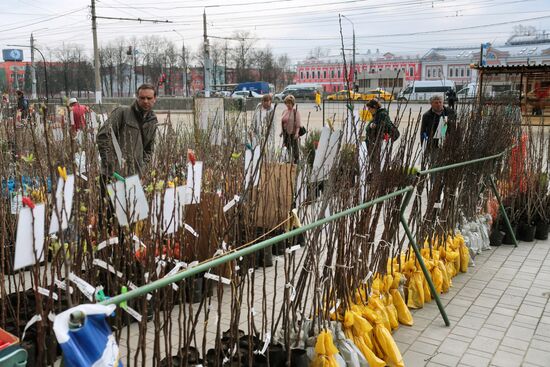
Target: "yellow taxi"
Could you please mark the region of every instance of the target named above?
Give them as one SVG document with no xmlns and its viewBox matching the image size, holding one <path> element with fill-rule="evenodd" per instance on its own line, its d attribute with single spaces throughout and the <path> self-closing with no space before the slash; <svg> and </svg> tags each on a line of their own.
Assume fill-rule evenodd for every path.
<svg viewBox="0 0 550 367">
<path fill-rule="evenodd" d="M 390 93 L 382 89 L 372 89 L 374 90 L 369 90 L 362 94 L 362 99 L 365 100 L 369 100 L 376 99 L 386 101 L 390 101 L 394 99 L 392 93 Z"/>
<path fill-rule="evenodd" d="M 327 100 L 347 100 L 349 94 L 349 98 L 353 100 L 358 100 L 362 99 L 362 94 L 351 91 L 346 90 L 342 90 L 338 92 L 327 96 Z"/>
</svg>

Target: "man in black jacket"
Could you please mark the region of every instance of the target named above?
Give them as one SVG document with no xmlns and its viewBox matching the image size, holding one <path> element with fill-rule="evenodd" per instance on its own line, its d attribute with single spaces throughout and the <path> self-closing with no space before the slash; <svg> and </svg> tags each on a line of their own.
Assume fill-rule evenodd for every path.
<svg viewBox="0 0 550 367">
<path fill-rule="evenodd" d="M 451 109 L 444 106 L 442 96 L 438 95 L 434 95 L 430 100 L 431 107 L 427 112 L 423 114 L 420 135 L 421 143 L 424 149 L 422 167 L 424 170 L 428 166 L 438 165 L 438 152 L 449 129 L 451 134 L 456 120 L 456 113 Z M 435 202 L 440 202 L 441 194 L 443 190 L 443 181 L 440 179 L 441 175 L 436 174 L 431 176 L 430 180 L 437 193 L 435 197 Z"/>
<path fill-rule="evenodd" d="M 452 109 L 448 108 L 443 105 L 443 97 L 436 95 L 430 98 L 431 107 L 427 112 L 423 114 L 420 134 L 421 142 L 422 144 L 426 144 L 426 148 L 429 153 L 435 150 L 433 149 L 439 148 L 447 131 L 447 124 L 454 125 L 456 118 L 456 114 Z"/>
</svg>

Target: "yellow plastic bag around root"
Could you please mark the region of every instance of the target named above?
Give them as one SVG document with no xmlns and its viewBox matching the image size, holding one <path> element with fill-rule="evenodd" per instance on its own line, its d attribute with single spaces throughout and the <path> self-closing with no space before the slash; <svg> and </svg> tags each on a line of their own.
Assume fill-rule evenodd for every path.
<svg viewBox="0 0 550 367">
<path fill-rule="evenodd" d="M 459 249 L 460 253 L 460 270 L 462 273 L 466 273 L 468 269 L 469 261 L 470 257 L 469 250 L 466 245 L 462 244 Z"/>
<path fill-rule="evenodd" d="M 390 293 L 392 297 L 393 303 L 397 311 L 398 319 L 399 322 L 404 325 L 411 326 L 413 325 L 413 317 L 401 296 L 401 295 L 397 289 L 390 289 Z"/>
<path fill-rule="evenodd" d="M 377 324 L 374 328 L 375 337 L 384 355 L 383 359 L 384 359 L 388 366 L 393 367 L 405 367 L 404 362 L 401 354 L 390 332 L 381 324 Z"/>
<path fill-rule="evenodd" d="M 407 307 L 415 309 L 422 308 L 424 304 L 424 298 L 423 277 L 421 271 L 415 271 L 411 276 L 409 280 L 408 288 L 408 292 Z"/>
</svg>

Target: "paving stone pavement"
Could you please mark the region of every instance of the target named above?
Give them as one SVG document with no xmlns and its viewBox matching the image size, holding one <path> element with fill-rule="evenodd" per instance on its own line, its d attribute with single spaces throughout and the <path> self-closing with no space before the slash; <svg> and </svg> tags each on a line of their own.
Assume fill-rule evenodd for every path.
<svg viewBox="0 0 550 367">
<path fill-rule="evenodd" d="M 415 324 L 411 327 L 402 326 L 393 334 L 408 367 L 433 366 L 510 367 L 550 367 L 550 240 L 529 243 L 520 242 L 518 247 L 503 245 L 484 252 L 475 258 L 475 267 L 470 267 L 467 273 L 457 275 L 453 280 L 453 286 L 449 292 L 440 297 L 452 324 L 447 328 L 434 301 L 425 305 L 423 309 L 412 311 Z"/>
</svg>

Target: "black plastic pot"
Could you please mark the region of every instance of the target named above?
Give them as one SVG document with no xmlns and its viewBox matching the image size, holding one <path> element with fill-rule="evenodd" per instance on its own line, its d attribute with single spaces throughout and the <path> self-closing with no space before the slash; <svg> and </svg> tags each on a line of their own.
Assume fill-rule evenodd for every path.
<svg viewBox="0 0 550 367">
<path fill-rule="evenodd" d="M 536 223 L 535 238 L 539 240 L 544 240 L 548 239 L 548 234 L 550 226 L 548 222 L 544 220 L 541 220 Z"/>
<path fill-rule="evenodd" d="M 500 227 L 503 229 L 501 229 L 505 234 L 503 239 L 502 240 L 502 244 L 514 244 L 512 237 L 509 233 L 507 228 L 505 226 L 504 228 Z M 518 226 L 516 224 L 512 224 L 512 229 L 517 239 L 518 235 L 518 229 L 517 231 Z"/>
<path fill-rule="evenodd" d="M 493 246 L 498 246 L 502 245 L 504 237 L 505 237 L 505 233 L 500 230 L 496 227 L 494 227 L 491 232 L 489 239 L 490 239 L 490 245 Z"/>
<path fill-rule="evenodd" d="M 183 366 L 183 364 L 181 358 L 178 356 L 170 356 L 172 357 L 167 357 L 161 360 L 159 364 L 159 367 L 170 367 L 168 366 L 174 367 L 178 367 Z"/>
<path fill-rule="evenodd" d="M 518 227 L 518 234 L 519 240 L 526 242 L 530 242 L 534 241 L 535 236 L 536 226 L 532 224 L 526 223 L 520 223 Z"/>
<path fill-rule="evenodd" d="M 187 353 L 185 347 L 182 347 L 180 352 L 183 359 L 183 360 L 187 360 L 187 365 L 192 365 L 199 364 L 200 360 L 200 353 L 198 349 L 190 345 L 187 349 Z"/>
<path fill-rule="evenodd" d="M 272 250 L 271 247 L 269 247 L 258 251 L 259 257 L 259 265 L 265 267 L 269 267 L 273 266 L 272 254 Z"/>
<path fill-rule="evenodd" d="M 286 358 L 286 352 L 282 344 L 276 343 L 278 344 L 270 344 L 268 349 L 268 353 L 269 363 L 270 367 L 283 367 L 285 366 Z"/>
<path fill-rule="evenodd" d="M 307 353 L 305 349 L 300 349 L 296 348 L 291 350 L 291 356 L 290 367 L 305 367 L 309 366 L 309 358 L 307 357 Z"/>
</svg>

